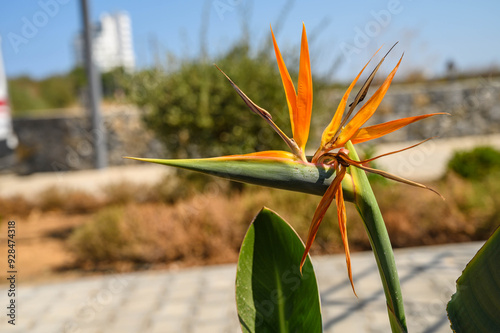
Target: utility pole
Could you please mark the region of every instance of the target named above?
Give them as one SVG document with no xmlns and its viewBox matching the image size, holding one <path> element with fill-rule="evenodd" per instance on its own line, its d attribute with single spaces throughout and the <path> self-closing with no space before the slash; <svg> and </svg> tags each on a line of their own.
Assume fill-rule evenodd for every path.
<svg viewBox="0 0 500 333">
<path fill-rule="evenodd" d="M 88 3 L 87 0 L 80 0 L 83 24 L 84 40 L 84 56 L 88 85 L 88 105 L 92 127 L 92 136 L 95 155 L 95 169 L 101 169 L 107 167 L 106 130 L 103 124 L 100 110 L 101 94 L 101 85 L 100 76 L 93 60 L 92 33 L 92 28 L 90 23 Z"/>
</svg>

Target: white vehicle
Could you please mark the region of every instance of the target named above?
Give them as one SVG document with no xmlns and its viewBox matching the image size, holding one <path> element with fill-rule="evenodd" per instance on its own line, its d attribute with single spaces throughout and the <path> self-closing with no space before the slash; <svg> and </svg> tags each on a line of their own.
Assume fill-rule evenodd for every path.
<svg viewBox="0 0 500 333">
<path fill-rule="evenodd" d="M 1 36 L 0 38 L 0 158 L 7 156 L 12 154 L 14 149 L 17 147 L 18 141 L 13 131 L 11 114 L 9 104 L 8 98 L 7 79 L 4 68 L 2 55 L 1 42 Z M 2 166 L 0 161 L 0 169 Z"/>
</svg>

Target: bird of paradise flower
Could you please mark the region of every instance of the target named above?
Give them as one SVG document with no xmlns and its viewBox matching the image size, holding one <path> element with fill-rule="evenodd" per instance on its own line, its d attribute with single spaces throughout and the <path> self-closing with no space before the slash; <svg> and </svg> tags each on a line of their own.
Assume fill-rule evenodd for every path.
<svg viewBox="0 0 500 333">
<path fill-rule="evenodd" d="M 267 122 L 285 142 L 291 151 L 265 151 L 240 155 L 233 155 L 209 159 L 219 161 L 243 160 L 248 161 L 285 161 L 301 164 L 328 166 L 335 168 L 336 175 L 328 187 L 316 209 L 310 225 L 303 255 L 300 264 L 300 270 L 306 259 L 325 214 L 334 199 L 336 200 L 338 222 L 345 253 L 348 275 L 354 294 L 356 294 L 353 282 L 346 224 L 346 211 L 343 192 L 341 184 L 351 166 L 406 184 L 431 190 L 439 195 L 436 191 L 422 184 L 379 170 L 367 167 L 367 163 L 384 156 L 412 148 L 430 139 L 428 139 L 410 147 L 362 161 L 356 161 L 348 157 L 349 151 L 344 147 L 348 143 L 357 144 L 384 136 L 414 122 L 436 115 L 442 115 L 447 113 L 434 113 L 399 119 L 372 126 L 362 127 L 374 114 L 386 93 L 402 60 L 402 56 L 396 65 L 379 88 L 357 112 L 351 117 L 357 105 L 363 101 L 377 72 L 387 55 L 382 58 L 363 85 L 343 116 L 350 93 L 370 61 L 362 69 L 350 85 L 343 96 L 331 121 L 322 134 L 320 146 L 312 157 L 308 158 L 305 153 L 305 149 L 309 134 L 313 100 L 313 87 L 309 53 L 305 26 L 303 24 L 297 91 L 288 71 L 271 28 L 273 44 L 288 106 L 293 136 L 289 138 L 273 121 L 270 113 L 252 101 L 220 68 L 216 66 L 227 79 L 248 107 Z M 138 158 L 131 158 L 136 160 L 166 164 L 164 160 Z"/>
</svg>

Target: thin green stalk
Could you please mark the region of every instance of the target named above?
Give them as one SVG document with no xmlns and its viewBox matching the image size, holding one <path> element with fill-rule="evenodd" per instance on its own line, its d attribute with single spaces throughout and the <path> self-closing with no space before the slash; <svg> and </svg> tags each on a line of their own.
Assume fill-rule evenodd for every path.
<svg viewBox="0 0 500 333">
<path fill-rule="evenodd" d="M 385 295 L 390 323 L 392 332 L 407 332 L 406 321 L 400 284 L 391 244 L 384 221 L 368 179 L 364 171 L 351 166 L 350 171 L 352 176 L 355 189 L 354 203 L 363 221 L 375 256 Z M 351 158 L 359 161 L 359 157 L 350 141 L 346 145 Z"/>
</svg>

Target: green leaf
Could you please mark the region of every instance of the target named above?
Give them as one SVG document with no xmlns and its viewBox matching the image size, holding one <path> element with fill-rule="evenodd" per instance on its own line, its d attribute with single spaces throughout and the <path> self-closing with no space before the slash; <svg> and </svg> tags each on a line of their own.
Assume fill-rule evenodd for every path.
<svg viewBox="0 0 500 333">
<path fill-rule="evenodd" d="M 136 160 L 166 165 L 195 171 L 220 177 L 229 179 L 235 181 L 281 189 L 307 193 L 322 196 L 332 181 L 335 177 L 335 172 L 332 167 L 308 163 L 280 160 L 244 159 L 224 159 L 222 156 L 217 158 L 189 159 L 164 159 L 130 158 Z M 353 189 L 350 177 L 346 177 L 342 183 L 344 192 L 345 201 L 353 201 Z"/>
<path fill-rule="evenodd" d="M 447 308 L 448 315 L 452 329 L 456 332 L 500 332 L 500 228 L 498 228 L 468 264 L 462 274 L 457 281 L 457 292 L 452 296 Z"/>
<path fill-rule="evenodd" d="M 290 225 L 269 209 L 263 208 L 251 225 L 245 237 L 241 247 L 237 268 L 236 285 L 236 300 L 240 323 L 243 332 L 306 332 L 311 333 L 322 332 L 322 323 L 319 294 L 314 269 L 308 256 L 301 275 L 299 265 L 305 246 Z"/>
</svg>

